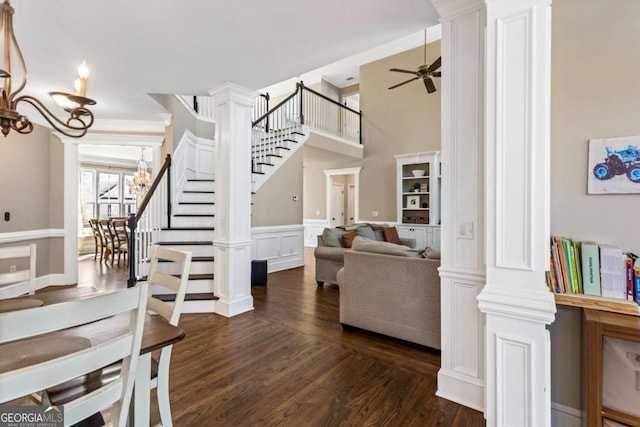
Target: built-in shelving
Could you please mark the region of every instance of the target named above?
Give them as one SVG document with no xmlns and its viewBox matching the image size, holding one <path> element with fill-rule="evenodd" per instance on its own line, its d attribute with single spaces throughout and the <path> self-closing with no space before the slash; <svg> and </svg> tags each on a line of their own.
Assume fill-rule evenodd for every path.
<svg viewBox="0 0 640 427">
<path fill-rule="evenodd" d="M 635 301 L 615 298 L 611 298 L 596 296 L 581 294 L 554 294 L 556 304 L 568 306 L 572 306 L 624 314 L 640 316 L 640 307 Z"/>
</svg>

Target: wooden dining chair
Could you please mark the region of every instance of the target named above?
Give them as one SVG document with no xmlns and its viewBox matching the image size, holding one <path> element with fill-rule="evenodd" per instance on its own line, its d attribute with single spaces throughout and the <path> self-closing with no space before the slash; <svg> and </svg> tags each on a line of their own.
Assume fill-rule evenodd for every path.
<svg viewBox="0 0 640 427">
<path fill-rule="evenodd" d="M 175 299 L 172 305 L 158 299 L 149 294 L 148 305 L 148 310 L 165 318 L 170 324 L 177 326 L 180 318 L 182 307 L 185 297 L 191 262 L 192 253 L 155 245 L 151 249 L 150 266 L 147 281 L 148 285 L 154 287 L 161 287 L 176 294 Z M 169 368 L 172 349 L 172 345 L 162 348 L 159 358 L 151 360 L 153 365 L 157 364 L 157 370 L 152 368 L 152 372 L 157 371 L 157 375 L 151 379 L 150 390 L 157 388 L 156 392 L 162 427 L 172 427 L 169 393 Z M 159 265 L 162 261 L 165 271 L 179 271 L 176 274 L 171 274 L 159 271 Z M 167 262 L 174 263 L 177 267 L 173 270 Z"/>
<path fill-rule="evenodd" d="M 128 219 L 124 218 L 111 218 L 111 227 L 114 234 L 116 240 L 116 244 L 114 246 L 117 251 L 118 255 L 118 259 L 117 264 L 120 265 L 121 256 L 123 256 L 125 260 L 125 265 L 128 265 L 129 241 L 128 228 L 127 230 Z"/>
<path fill-rule="evenodd" d="M 74 425 L 95 413 L 111 407 L 111 423 L 118 427 L 126 425 L 140 350 L 148 296 L 148 286 L 144 285 L 90 298 L 0 314 L 0 350 L 4 355 L 0 369 L 0 404 L 14 401 L 19 398 L 92 372 L 122 359 L 122 371 L 117 379 L 64 405 L 64 426 Z M 79 335 L 63 334 L 64 329 L 88 324 L 110 318 L 115 315 L 125 315 L 122 327 L 110 332 L 102 342 L 92 342 Z"/>
<path fill-rule="evenodd" d="M 0 260 L 4 260 L 4 263 L 10 264 L 16 261 L 16 266 L 20 263 L 24 263 L 24 258 L 28 258 L 28 269 L 21 268 L 17 271 L 0 273 L 0 299 L 9 298 L 25 294 L 34 294 L 36 286 L 36 244 L 5 247 L 0 247 Z"/>
<path fill-rule="evenodd" d="M 94 238 L 95 246 L 95 251 L 94 260 L 97 260 L 98 252 L 100 255 L 100 260 L 102 263 L 105 250 L 105 242 L 104 237 L 101 231 L 99 221 L 98 219 L 90 219 L 89 224 Z"/>
</svg>

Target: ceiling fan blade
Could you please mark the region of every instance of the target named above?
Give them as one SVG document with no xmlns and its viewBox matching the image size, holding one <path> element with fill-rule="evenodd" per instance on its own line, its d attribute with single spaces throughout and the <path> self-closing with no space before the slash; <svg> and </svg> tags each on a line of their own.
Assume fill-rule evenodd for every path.
<svg viewBox="0 0 640 427">
<path fill-rule="evenodd" d="M 399 72 L 411 74 L 416 74 L 416 72 L 414 71 L 405 70 L 401 69 L 393 68 L 388 71 L 397 72 Z"/>
<path fill-rule="evenodd" d="M 439 71 L 432 73 L 432 77 L 441 77 L 441 72 Z"/>
<path fill-rule="evenodd" d="M 425 87 L 428 93 L 432 93 L 436 91 L 436 88 L 433 82 L 430 77 L 427 77 L 423 79 Z"/>
<path fill-rule="evenodd" d="M 440 57 L 434 61 L 429 67 L 428 70 L 432 72 L 440 68 L 441 66 L 441 57 Z"/>
<path fill-rule="evenodd" d="M 390 87 L 387 89 L 393 89 L 408 83 L 418 79 L 420 77 L 415 77 L 413 78 L 408 80 Z"/>
</svg>

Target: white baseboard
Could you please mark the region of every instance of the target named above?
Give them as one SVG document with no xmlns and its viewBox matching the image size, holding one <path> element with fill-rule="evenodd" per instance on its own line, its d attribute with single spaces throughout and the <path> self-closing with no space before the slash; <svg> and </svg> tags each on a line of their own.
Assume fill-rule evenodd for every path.
<svg viewBox="0 0 640 427">
<path fill-rule="evenodd" d="M 438 389 L 435 395 L 479 411 L 484 412 L 484 385 L 476 379 L 472 378 L 465 378 L 461 375 L 455 372 L 448 370 L 440 369 L 438 373 Z"/>
<path fill-rule="evenodd" d="M 71 285 L 74 283 L 70 283 L 66 280 L 66 276 L 63 274 L 51 274 L 43 276 L 36 278 L 36 289 L 40 289 L 49 286 L 60 286 Z"/>
<path fill-rule="evenodd" d="M 226 317 L 230 317 L 250 311 L 254 309 L 253 304 L 253 298 L 250 296 L 241 298 L 233 301 L 226 301 L 222 299 L 216 301 L 215 306 L 215 313 Z"/>
<path fill-rule="evenodd" d="M 551 427 L 581 427 L 582 423 L 583 415 L 580 410 L 562 405 L 555 402 L 551 402 Z"/>
<path fill-rule="evenodd" d="M 261 227 L 256 227 L 252 228 L 252 260 L 267 260 L 268 272 L 269 273 L 302 266 L 304 265 L 304 247 L 303 240 L 304 225 L 292 225 Z"/>
<path fill-rule="evenodd" d="M 328 220 L 324 219 L 316 220 L 318 219 L 303 219 L 304 231 L 304 247 L 317 247 L 317 236 L 322 234 L 323 230 L 329 226 Z"/>
</svg>

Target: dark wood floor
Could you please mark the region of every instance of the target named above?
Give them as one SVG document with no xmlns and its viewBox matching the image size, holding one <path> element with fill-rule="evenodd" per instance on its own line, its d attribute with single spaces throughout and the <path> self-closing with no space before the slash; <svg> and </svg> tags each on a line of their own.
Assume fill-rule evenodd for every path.
<svg viewBox="0 0 640 427">
<path fill-rule="evenodd" d="M 343 330 L 339 322 L 339 289 L 333 286 L 318 287 L 315 282 L 312 250 L 306 250 L 307 267 L 270 274 L 267 287 L 252 287 L 255 310 L 229 319 L 211 314 L 184 314 L 180 324 L 188 336 L 174 347 L 171 369 L 171 391 L 174 426 L 212 426 L 485 426 L 485 421 L 481 413 L 434 396 L 440 359 L 439 353 L 363 332 Z M 80 262 L 79 285 L 96 285 L 107 290 L 125 286 L 126 272 L 123 268 L 100 267 L 92 258 Z M 152 423 L 160 422 L 155 405 L 152 409 Z"/>
</svg>

